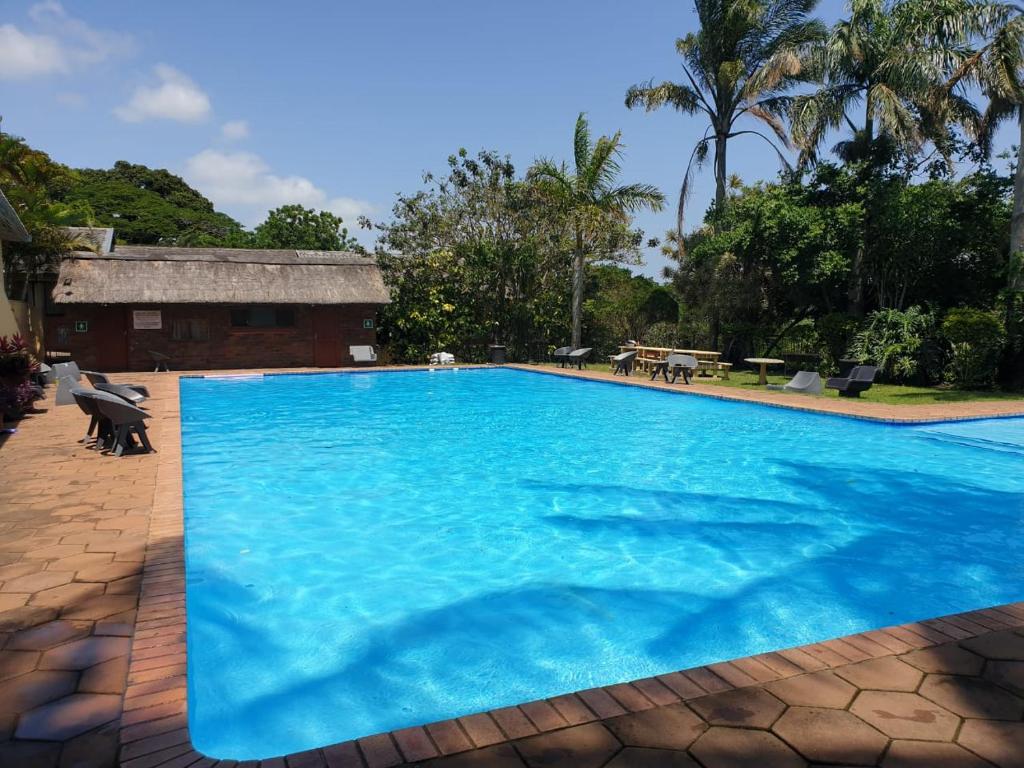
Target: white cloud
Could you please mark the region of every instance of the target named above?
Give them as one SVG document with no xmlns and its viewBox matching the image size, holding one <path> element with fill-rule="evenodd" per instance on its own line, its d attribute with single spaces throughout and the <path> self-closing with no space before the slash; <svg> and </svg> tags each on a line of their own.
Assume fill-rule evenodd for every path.
<svg viewBox="0 0 1024 768">
<path fill-rule="evenodd" d="M 25 79 L 42 75 L 70 73 L 79 67 L 97 63 L 115 55 L 130 53 L 135 48 L 131 36 L 93 28 L 86 22 L 68 15 L 62 5 L 54 0 L 46 0 L 29 8 L 29 17 L 39 30 L 35 32 L 26 32 L 9 23 L 0 26 L 0 79 Z"/>
<path fill-rule="evenodd" d="M 188 159 L 185 165 L 184 178 L 214 202 L 217 207 L 226 209 L 249 226 L 262 222 L 269 210 L 287 204 L 299 204 L 307 207 L 330 211 L 342 217 L 351 233 L 356 229 L 358 215 L 370 215 L 376 210 L 369 202 L 349 197 L 338 196 L 333 198 L 307 178 L 295 175 L 283 176 L 274 173 L 262 158 L 250 152 L 224 152 L 213 149 L 207 149 Z"/>
<path fill-rule="evenodd" d="M 342 218 L 351 233 L 358 225 L 358 218 L 362 216 L 371 217 L 377 209 L 366 201 L 348 197 L 337 197 L 329 200 L 326 209 Z"/>
<path fill-rule="evenodd" d="M 59 42 L 53 37 L 24 33 L 12 24 L 0 25 L 0 79 L 14 80 L 49 74 L 67 72 L 68 62 Z"/>
<path fill-rule="evenodd" d="M 114 56 L 132 54 L 135 49 L 135 43 L 130 35 L 106 30 L 96 29 L 83 20 L 70 16 L 61 4 L 55 0 L 44 0 L 29 8 L 29 16 L 40 28 L 60 39 L 70 59 L 77 64 L 93 64 Z"/>
<path fill-rule="evenodd" d="M 113 111 L 124 122 L 140 122 L 150 119 L 165 119 L 186 122 L 199 122 L 205 120 L 211 112 L 211 104 L 208 96 L 198 85 L 181 72 L 166 64 L 158 64 L 155 68 L 155 73 L 159 82 L 156 86 L 138 86 L 127 104 L 118 107 Z"/>
<path fill-rule="evenodd" d="M 223 138 L 230 140 L 236 140 L 243 139 L 249 136 L 249 126 L 246 120 L 235 120 L 224 123 L 221 129 L 221 134 Z"/>
</svg>

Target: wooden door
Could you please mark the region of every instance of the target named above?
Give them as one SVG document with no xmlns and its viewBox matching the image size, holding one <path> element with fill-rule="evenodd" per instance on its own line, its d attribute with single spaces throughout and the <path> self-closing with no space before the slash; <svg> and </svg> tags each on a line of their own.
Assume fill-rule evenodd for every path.
<svg viewBox="0 0 1024 768">
<path fill-rule="evenodd" d="M 341 334 L 340 319 L 336 308 L 315 306 L 312 313 L 312 322 L 314 341 L 314 365 L 318 367 L 340 367 L 342 363 Z"/>
<path fill-rule="evenodd" d="M 99 307 L 94 317 L 90 331 L 91 342 L 95 351 L 97 368 L 101 372 L 120 372 L 128 370 L 128 354 L 126 309 L 120 305 Z"/>
</svg>

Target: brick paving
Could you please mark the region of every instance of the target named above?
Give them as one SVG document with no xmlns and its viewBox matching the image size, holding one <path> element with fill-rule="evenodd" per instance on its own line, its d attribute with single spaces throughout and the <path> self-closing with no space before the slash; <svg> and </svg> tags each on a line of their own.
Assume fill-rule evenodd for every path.
<svg viewBox="0 0 1024 768">
<path fill-rule="evenodd" d="M 0 447 L 0 706 L 0 767 L 100 768 L 390 768 L 394 766 L 539 766 L 758 768 L 777 766 L 881 766 L 885 768 L 954 768 L 980 766 L 1024 767 L 1024 603 L 995 607 L 683 671 L 374 736 L 257 763 L 210 759 L 192 750 L 187 729 L 184 586 L 177 375 L 131 375 L 151 388 L 151 431 L 158 454 L 115 459 L 94 453 L 77 443 L 86 422 L 73 406 L 30 417 Z M 942 405 L 944 415 L 962 417 L 1003 413 L 1022 404 L 988 403 Z M 941 416 L 931 405 L 925 412 L 904 405 L 896 414 L 913 419 Z M 865 404 L 840 404 L 861 416 L 893 418 L 856 410 Z"/>
</svg>

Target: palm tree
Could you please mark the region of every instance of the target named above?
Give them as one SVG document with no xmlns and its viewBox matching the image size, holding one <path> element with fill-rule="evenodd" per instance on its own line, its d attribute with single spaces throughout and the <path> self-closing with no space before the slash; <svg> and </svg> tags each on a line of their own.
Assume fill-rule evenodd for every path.
<svg viewBox="0 0 1024 768">
<path fill-rule="evenodd" d="M 1008 307 L 1013 307 L 1013 294 L 1024 290 L 1024 76 L 1024 15 L 1019 8 L 1004 4 L 993 4 L 998 14 L 995 28 L 985 44 L 976 50 L 950 80 L 950 85 L 958 85 L 960 80 L 980 85 L 989 100 L 981 121 L 979 135 L 982 148 L 989 155 L 992 150 L 992 139 L 997 126 L 1014 119 L 1018 125 L 1019 135 L 1014 183 L 1010 238 L 1010 261 L 1007 278 Z"/>
<path fill-rule="evenodd" d="M 966 45 L 992 14 L 993 3 L 975 0 L 849 0 L 849 17 L 837 23 L 807 63 L 823 83 L 816 92 L 794 98 L 791 109 L 792 135 L 801 152 L 801 164 L 814 163 L 819 148 L 828 133 L 845 125 L 853 136 L 835 147 L 838 155 L 845 159 L 869 159 L 879 145 L 916 150 L 928 139 L 939 140 L 950 123 L 968 125 L 976 121 L 977 111 L 964 91 L 944 86 L 949 75 L 963 65 L 970 53 Z M 863 109 L 862 122 L 854 121 Z"/>
<path fill-rule="evenodd" d="M 621 154 L 621 131 L 610 137 L 602 136 L 592 143 L 588 123 L 584 113 L 580 113 L 576 122 L 574 138 L 574 169 L 571 173 L 566 164 L 544 159 L 539 159 L 529 171 L 529 178 L 540 185 L 571 222 L 573 243 L 572 346 L 579 348 L 582 338 L 582 313 L 585 265 L 587 257 L 609 255 L 598 242 L 597 236 L 607 223 L 628 224 L 630 214 L 644 208 L 660 211 L 664 203 L 663 195 L 655 187 L 644 184 L 616 185 L 621 168 L 618 161 Z"/>
<path fill-rule="evenodd" d="M 692 150 L 682 183 L 677 212 L 677 232 L 683 233 L 683 216 L 693 170 L 703 165 L 713 144 L 716 187 L 715 207 L 720 211 L 726 200 L 728 140 L 746 134 L 763 139 L 775 150 L 784 166 L 789 166 L 781 147 L 790 146 L 783 122 L 790 103 L 787 91 L 807 78 L 803 61 L 815 45 L 824 38 L 826 30 L 819 21 L 808 19 L 819 0 L 693 0 L 701 29 L 676 41 L 676 48 L 683 60 L 684 82 L 647 83 L 629 88 L 624 102 L 628 108 L 643 106 L 648 112 L 667 105 L 687 115 L 704 114 L 710 123 Z M 747 115 L 767 125 L 775 135 L 775 140 L 756 128 L 737 129 L 737 121 Z"/>
</svg>

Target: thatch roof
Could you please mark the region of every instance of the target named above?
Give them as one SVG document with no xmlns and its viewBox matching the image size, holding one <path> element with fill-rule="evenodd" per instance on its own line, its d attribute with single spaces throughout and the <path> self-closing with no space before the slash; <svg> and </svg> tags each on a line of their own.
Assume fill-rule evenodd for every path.
<svg viewBox="0 0 1024 768">
<path fill-rule="evenodd" d="M 28 242 L 32 239 L 15 211 L 1 191 L 0 192 L 0 240 L 16 242 Z"/>
<path fill-rule="evenodd" d="M 64 304 L 98 303 L 105 304 L 383 304 L 390 300 L 380 272 L 372 257 L 349 252 L 199 248 L 175 248 L 148 246 L 120 246 L 108 254 L 77 252 L 63 259 L 53 294 L 54 302 Z"/>
<path fill-rule="evenodd" d="M 114 238 L 115 232 L 114 228 L 94 227 L 68 227 L 61 228 L 67 235 L 71 241 L 73 250 L 87 249 L 101 255 L 110 253 L 114 247 Z"/>
</svg>

